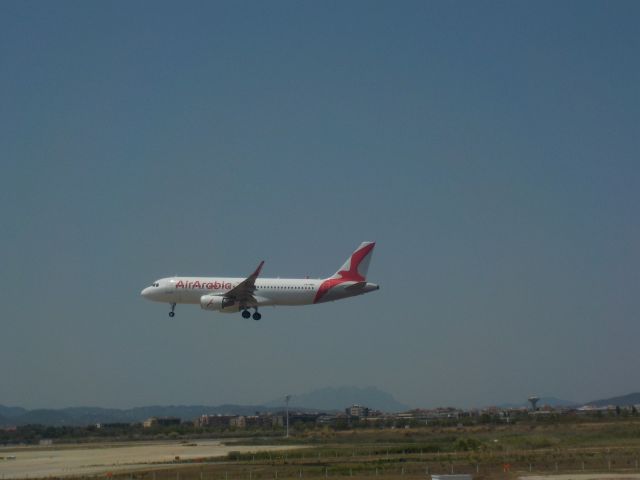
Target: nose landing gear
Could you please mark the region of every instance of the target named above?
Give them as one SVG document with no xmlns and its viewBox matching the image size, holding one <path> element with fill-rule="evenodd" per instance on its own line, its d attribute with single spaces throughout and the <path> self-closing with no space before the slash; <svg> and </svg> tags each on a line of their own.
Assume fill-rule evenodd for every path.
<svg viewBox="0 0 640 480">
<path fill-rule="evenodd" d="M 175 311 L 176 303 L 171 303 L 171 311 L 169 313 L 169 317 L 172 317 L 172 319 L 175 315 Z"/>
</svg>

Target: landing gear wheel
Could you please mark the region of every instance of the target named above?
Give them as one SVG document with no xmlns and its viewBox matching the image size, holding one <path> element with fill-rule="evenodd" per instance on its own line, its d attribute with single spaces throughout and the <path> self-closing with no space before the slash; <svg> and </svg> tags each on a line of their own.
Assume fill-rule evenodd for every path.
<svg viewBox="0 0 640 480">
<path fill-rule="evenodd" d="M 242 317 L 246 319 L 250 318 L 251 316 L 250 312 L 247 310 L 243 310 L 242 313 Z"/>
<path fill-rule="evenodd" d="M 169 315 L 172 319 L 175 315 L 175 311 L 176 303 L 171 303 L 171 312 L 170 310 Z"/>
<path fill-rule="evenodd" d="M 252 317 L 254 319 L 252 320 L 259 321 L 261 318 L 261 314 L 257 312 L 255 312 Z"/>
<path fill-rule="evenodd" d="M 170 313 L 169 311 L 169 316 L 173 318 L 175 316 L 175 312 L 171 311 Z"/>
</svg>

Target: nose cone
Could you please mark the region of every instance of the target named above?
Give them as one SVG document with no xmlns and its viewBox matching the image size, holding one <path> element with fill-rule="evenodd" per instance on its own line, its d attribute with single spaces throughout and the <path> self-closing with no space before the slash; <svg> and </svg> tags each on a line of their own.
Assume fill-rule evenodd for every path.
<svg viewBox="0 0 640 480">
<path fill-rule="evenodd" d="M 149 298 L 148 297 L 150 293 L 150 289 L 148 286 L 141 291 L 140 295 L 145 298 Z"/>
</svg>

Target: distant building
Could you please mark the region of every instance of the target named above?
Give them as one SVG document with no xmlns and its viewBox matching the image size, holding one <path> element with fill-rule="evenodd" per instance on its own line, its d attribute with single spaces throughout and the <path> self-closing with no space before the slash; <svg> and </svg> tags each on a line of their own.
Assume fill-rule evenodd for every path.
<svg viewBox="0 0 640 480">
<path fill-rule="evenodd" d="M 440 407 L 432 409 L 415 409 L 405 412 L 396 414 L 392 417 L 402 420 L 414 420 L 422 422 L 426 422 L 430 420 L 435 420 L 452 419 L 456 420 L 465 415 L 463 411 L 452 407 Z"/>
<path fill-rule="evenodd" d="M 369 409 L 370 408 L 355 404 L 350 407 L 348 407 L 345 411 L 348 417 L 355 418 L 365 418 L 369 416 Z"/>
<path fill-rule="evenodd" d="M 150 428 L 158 426 L 167 426 L 180 425 L 182 419 L 175 417 L 160 417 L 162 418 L 154 417 L 150 417 L 143 422 L 143 428 Z"/>
<path fill-rule="evenodd" d="M 201 415 L 195 422 L 196 426 L 202 427 L 219 428 L 224 428 L 230 426 L 230 420 L 234 417 L 227 415 Z"/>
<path fill-rule="evenodd" d="M 160 426 L 167 426 L 180 425 L 181 423 L 181 419 L 176 417 L 163 417 L 157 419 L 159 427 Z"/>
<path fill-rule="evenodd" d="M 111 429 L 122 428 L 129 428 L 131 425 L 128 423 L 117 422 L 114 422 L 110 423 L 97 423 L 96 426 L 97 429 L 108 429 L 113 428 Z"/>
<path fill-rule="evenodd" d="M 228 427 L 241 428 L 265 428 L 269 429 L 275 427 L 284 425 L 284 417 L 281 415 L 276 415 L 269 413 L 257 413 L 253 415 L 240 416 L 236 415 L 203 415 L 195 420 L 195 425 L 201 427 L 224 428 Z M 293 413 L 290 417 L 291 422 L 295 417 Z M 311 419 L 315 421 L 315 416 Z"/>
<path fill-rule="evenodd" d="M 278 426 L 279 422 L 282 422 L 282 417 L 268 413 L 266 414 L 259 414 L 252 416 L 246 416 L 246 425 L 249 429 L 250 427 L 257 428 L 271 428 L 275 426 Z"/>
<path fill-rule="evenodd" d="M 320 413 L 309 413 L 295 412 L 289 414 L 290 423 L 302 422 L 303 423 L 311 423 L 315 424 L 317 420 L 321 415 Z"/>
<path fill-rule="evenodd" d="M 157 418 L 153 417 L 152 417 L 143 421 L 143 427 L 146 428 L 151 428 L 155 426 L 157 426 Z"/>
<path fill-rule="evenodd" d="M 233 417 L 230 419 L 229 426 L 237 428 L 246 428 L 246 420 L 245 416 L 236 416 L 238 417 Z"/>
<path fill-rule="evenodd" d="M 327 414 L 321 414 L 316 420 L 316 424 L 321 425 L 335 425 L 339 418 L 342 418 L 337 415 Z M 342 415 L 343 418 L 344 414 L 340 414 Z"/>
<path fill-rule="evenodd" d="M 600 413 L 611 412 L 615 411 L 615 406 L 611 405 L 604 406 L 584 405 L 584 406 L 577 408 L 576 411 L 577 414 L 594 414 L 600 412 Z"/>
</svg>

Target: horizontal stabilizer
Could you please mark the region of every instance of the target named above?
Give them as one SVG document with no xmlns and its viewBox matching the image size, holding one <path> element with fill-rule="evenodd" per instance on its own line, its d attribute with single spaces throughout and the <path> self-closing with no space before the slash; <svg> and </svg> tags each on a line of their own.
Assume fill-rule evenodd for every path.
<svg viewBox="0 0 640 480">
<path fill-rule="evenodd" d="M 345 290 L 350 291 L 361 290 L 365 287 L 367 283 L 365 282 L 359 282 L 345 288 Z"/>
</svg>

